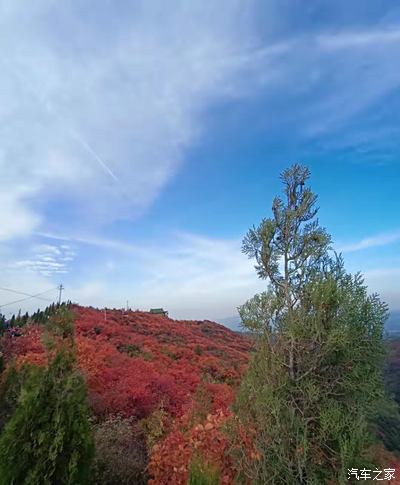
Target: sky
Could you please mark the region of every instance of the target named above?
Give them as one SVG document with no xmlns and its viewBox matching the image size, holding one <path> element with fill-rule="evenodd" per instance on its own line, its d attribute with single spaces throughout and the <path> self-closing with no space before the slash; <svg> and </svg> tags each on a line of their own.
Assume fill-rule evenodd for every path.
<svg viewBox="0 0 400 485">
<path fill-rule="evenodd" d="M 0 310 L 4 313 L 32 311 L 59 297 L 56 286 L 64 284 L 63 298 L 97 307 L 166 308 L 174 318 L 215 320 L 230 323 L 237 320 L 237 307 L 266 287 L 266 282 L 258 280 L 251 261 L 241 251 L 241 242 L 248 228 L 271 214 L 272 198 L 281 191 L 279 173 L 296 161 L 311 168 L 311 188 L 319 195 L 319 222 L 329 231 L 350 272 L 362 271 L 371 292 L 378 292 L 394 314 L 400 311 L 400 68 L 400 3 L 393 1 L 296 0 L 138 1 L 92 1 L 0 0 L 0 210 Z M 12 304 L 27 297 L 7 290 L 41 296 Z"/>
</svg>

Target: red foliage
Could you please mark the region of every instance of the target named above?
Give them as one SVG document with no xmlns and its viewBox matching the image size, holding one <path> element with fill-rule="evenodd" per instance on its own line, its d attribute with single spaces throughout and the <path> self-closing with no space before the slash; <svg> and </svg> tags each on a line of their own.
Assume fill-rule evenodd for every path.
<svg viewBox="0 0 400 485">
<path fill-rule="evenodd" d="M 20 356 L 29 354 L 33 356 L 35 354 L 44 354 L 44 348 L 41 340 L 42 332 L 42 328 L 35 325 L 30 325 L 19 329 L 19 337 L 12 337 L 10 334 L 6 334 L 2 339 L 2 347 L 5 358 L 8 360 L 15 356 Z"/>
<path fill-rule="evenodd" d="M 74 305 L 75 323 L 75 335 L 78 363 L 87 378 L 90 399 L 94 412 L 100 416 L 118 414 L 135 417 L 139 419 L 147 416 L 162 404 L 165 410 L 173 416 L 180 416 L 188 406 L 201 380 L 205 380 L 213 399 L 213 408 L 226 407 L 233 399 L 232 385 L 237 384 L 246 365 L 251 344 L 247 339 L 214 322 L 178 321 L 149 313 L 118 310 L 103 311 Z M 18 363 L 29 362 L 41 365 L 46 363 L 45 351 L 41 339 L 43 327 L 31 324 L 23 328 L 19 337 L 5 336 L 3 340 L 6 360 L 16 355 Z"/>
<path fill-rule="evenodd" d="M 232 484 L 234 477 L 234 469 L 232 460 L 227 453 L 229 445 L 229 441 L 222 428 L 231 414 L 227 411 L 221 411 L 208 415 L 205 423 L 196 425 L 185 432 L 187 414 L 176 422 L 175 428 L 161 443 L 154 446 L 149 467 L 150 478 L 149 485 L 165 485 L 169 484 L 184 485 L 188 482 L 188 474 L 190 463 L 193 458 L 199 458 L 205 463 L 213 466 L 220 471 L 221 484 Z"/>
<path fill-rule="evenodd" d="M 221 429 L 229 414 L 228 408 L 234 397 L 234 390 L 247 364 L 251 342 L 246 338 L 214 322 L 176 321 L 165 317 L 142 312 L 115 310 L 103 311 L 74 305 L 76 351 L 78 366 L 86 377 L 91 405 L 96 415 L 101 418 L 117 414 L 138 419 L 145 418 L 161 407 L 169 416 L 171 431 L 161 443 L 154 448 L 151 460 L 152 483 L 185 483 L 189 462 L 194 453 L 207 451 L 207 460 L 217 465 L 223 475 L 223 483 L 231 483 L 232 466 L 226 455 L 227 439 Z M 40 365 L 46 364 L 47 356 L 41 341 L 43 326 L 30 324 L 22 330 L 19 337 L 3 337 L 6 361 L 15 356 L 18 363 L 27 362 Z M 190 421 L 195 405 L 194 397 L 200 386 L 209 398 L 209 415 L 203 424 Z"/>
<path fill-rule="evenodd" d="M 259 455 L 254 448 L 252 439 L 254 430 L 244 429 L 234 417 L 228 408 L 223 408 L 210 414 L 202 421 L 193 423 L 192 408 L 175 421 L 173 428 L 167 436 L 153 447 L 148 469 L 151 478 L 148 485 L 184 485 L 188 482 L 189 468 L 193 460 L 198 460 L 219 472 L 221 484 L 233 484 L 236 473 L 232 451 L 236 445 L 245 446 L 248 451 L 248 456 L 255 460 L 259 459 Z"/>
</svg>

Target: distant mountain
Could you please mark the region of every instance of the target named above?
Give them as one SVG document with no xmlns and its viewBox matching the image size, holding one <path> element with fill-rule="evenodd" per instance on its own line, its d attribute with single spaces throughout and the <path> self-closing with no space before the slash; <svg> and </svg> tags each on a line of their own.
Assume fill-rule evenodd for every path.
<svg viewBox="0 0 400 485">
<path fill-rule="evenodd" d="M 240 331 L 242 330 L 241 325 L 241 321 L 239 316 L 230 316 L 232 317 L 221 318 L 223 319 L 218 319 L 217 322 L 225 326 L 234 331 Z"/>
<path fill-rule="evenodd" d="M 392 311 L 390 312 L 390 316 L 386 324 L 386 330 L 391 334 L 400 334 L 400 310 L 395 310 L 397 311 Z"/>
<path fill-rule="evenodd" d="M 390 311 L 390 316 L 385 326 L 386 330 L 389 334 L 400 334 L 400 310 Z M 227 318 L 218 319 L 218 323 L 220 323 L 225 326 L 235 331 L 242 331 L 240 317 L 238 316 L 225 317 Z"/>
</svg>

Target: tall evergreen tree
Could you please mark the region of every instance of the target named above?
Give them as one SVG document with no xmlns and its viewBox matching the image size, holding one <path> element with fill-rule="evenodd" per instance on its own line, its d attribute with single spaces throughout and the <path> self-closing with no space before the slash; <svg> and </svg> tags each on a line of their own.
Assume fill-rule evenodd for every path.
<svg viewBox="0 0 400 485">
<path fill-rule="evenodd" d="M 57 348 L 55 357 L 46 369 L 37 368 L 32 370 L 22 388 L 17 408 L 7 423 L 0 438 L 0 485 L 23 484 L 29 485 L 64 484 L 88 484 L 89 471 L 93 448 L 89 420 L 89 412 L 85 384 L 75 365 L 72 332 L 69 321 L 65 323 L 62 315 L 57 315 L 51 327 L 56 336 L 54 344 Z"/>
<path fill-rule="evenodd" d="M 387 308 L 376 295 L 369 296 L 360 275 L 351 276 L 344 271 L 342 258 L 330 255 L 330 237 L 318 224 L 316 202 L 317 197 L 305 185 L 309 175 L 309 169 L 295 165 L 282 173 L 285 198 L 275 198 L 272 208 L 273 218 L 262 220 L 260 226 L 251 228 L 243 242 L 243 251 L 256 261 L 256 271 L 260 277 L 268 280 L 269 285 L 267 291 L 252 298 L 239 309 L 243 326 L 258 336 L 258 347 L 236 402 L 236 412 L 241 422 L 256 431 L 255 447 L 259 454 L 259 459 L 250 459 L 244 450 L 240 459 L 242 476 L 250 477 L 256 484 L 300 484 L 347 483 L 347 469 L 366 463 L 365 452 L 369 445 L 368 423 L 375 410 L 377 401 L 384 395 L 381 372 L 384 353 L 383 336 L 383 325 L 387 315 Z"/>
<path fill-rule="evenodd" d="M 0 338 L 3 335 L 6 329 L 6 320 L 5 315 L 4 315 L 0 313 Z M 1 351 L 1 346 L 0 348 L 0 353 Z"/>
</svg>

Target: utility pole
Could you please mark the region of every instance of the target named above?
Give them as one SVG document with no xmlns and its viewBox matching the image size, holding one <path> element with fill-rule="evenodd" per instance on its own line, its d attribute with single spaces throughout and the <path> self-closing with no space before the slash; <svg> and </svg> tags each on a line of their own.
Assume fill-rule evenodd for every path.
<svg viewBox="0 0 400 485">
<path fill-rule="evenodd" d="M 58 303 L 61 304 L 61 301 L 62 291 L 65 289 L 61 283 L 58 287 L 59 293 L 59 299 Z"/>
</svg>

